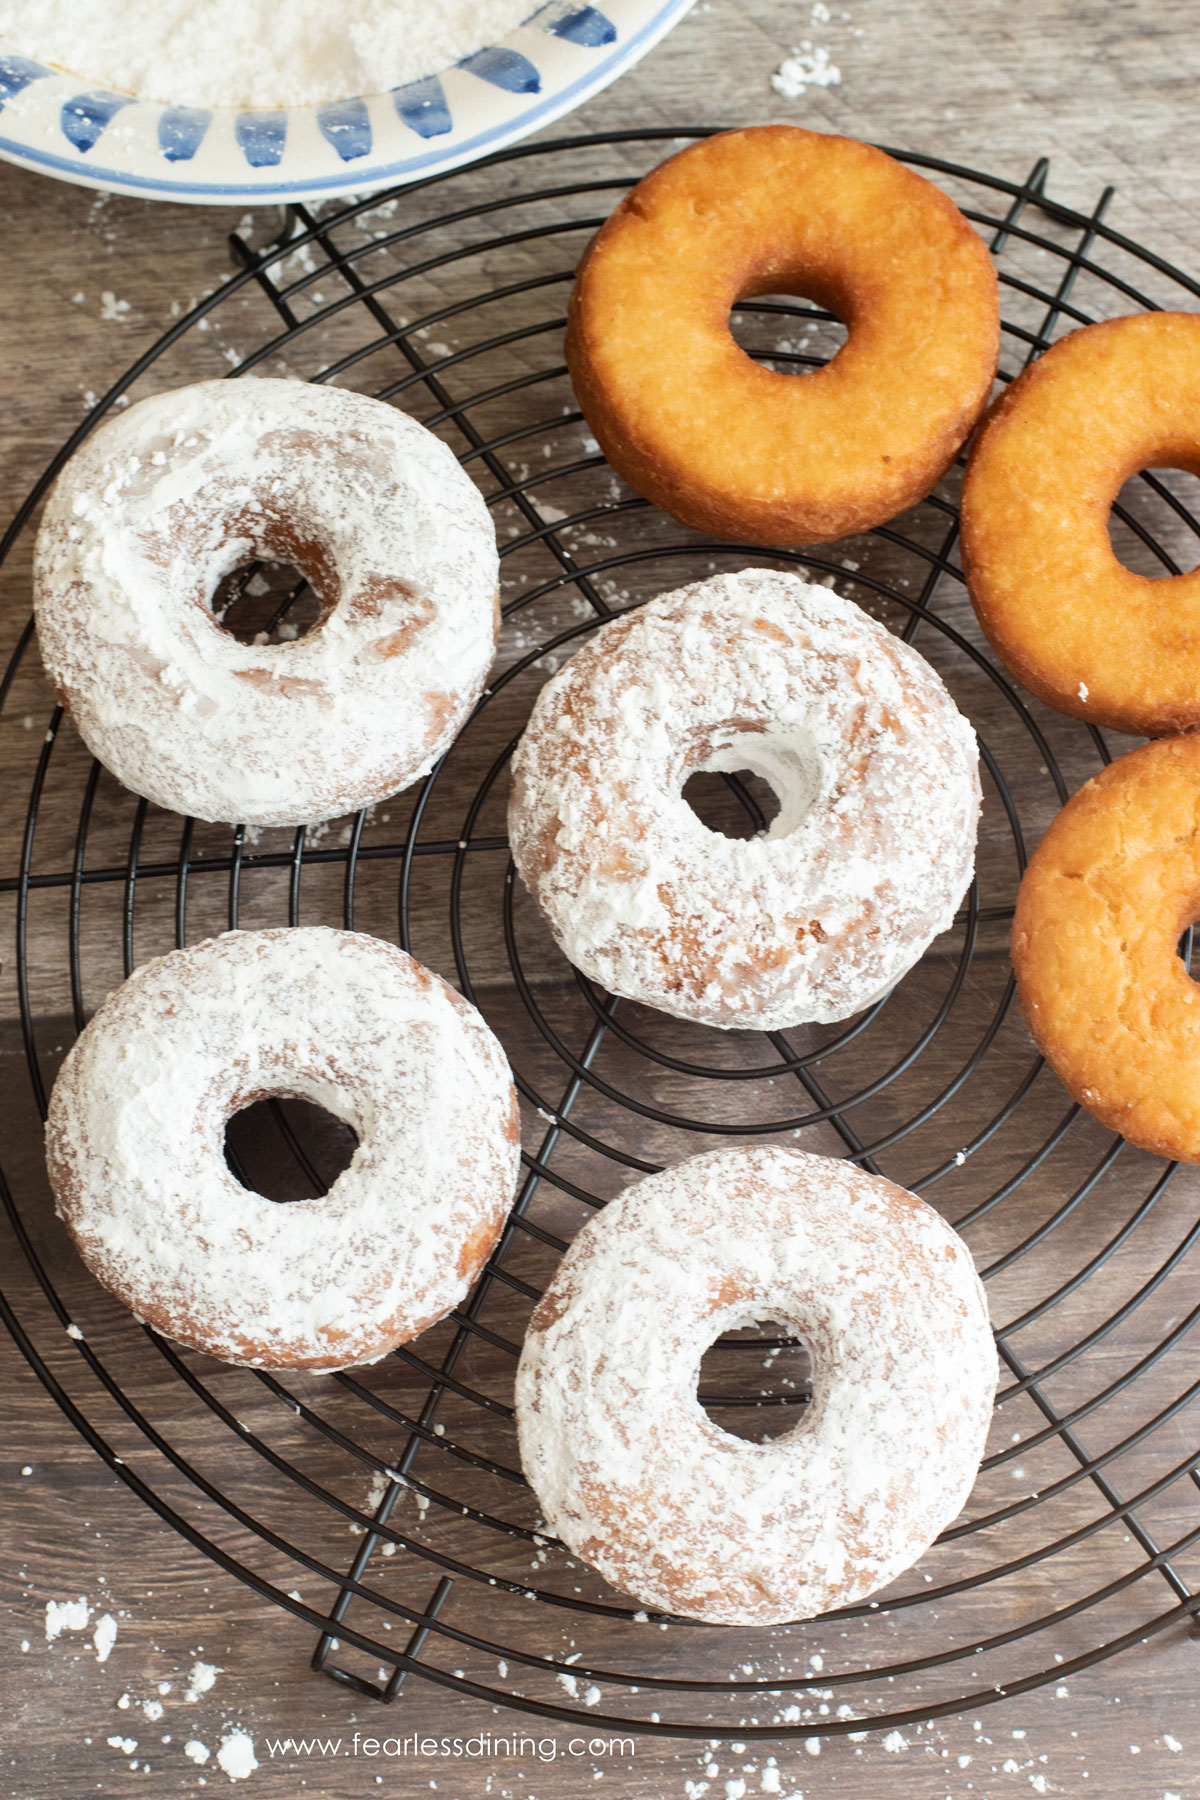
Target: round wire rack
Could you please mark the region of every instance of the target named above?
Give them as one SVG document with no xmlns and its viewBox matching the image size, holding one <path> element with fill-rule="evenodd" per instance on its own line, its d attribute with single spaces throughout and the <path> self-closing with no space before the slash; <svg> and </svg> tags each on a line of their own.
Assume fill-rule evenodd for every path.
<svg viewBox="0 0 1200 1800">
<path fill-rule="evenodd" d="M 335 381 L 401 404 L 451 443 L 490 501 L 503 554 L 504 631 L 492 685 L 444 762 L 408 794 L 328 827 L 262 833 L 185 821 L 137 801 L 91 761 L 49 694 L 27 626 L 0 687 L 8 769 L 6 831 L 21 850 L 0 881 L 16 925 L 12 1041 L 27 1074 L 13 1084 L 3 1203 L 15 1245 L 0 1306 L 20 1349 L 62 1411 L 133 1493 L 210 1558 L 315 1631 L 314 1666 L 358 1691 L 391 1701 L 409 1676 L 552 1719 L 676 1736 L 781 1738 L 892 1727 L 970 1708 L 1059 1679 L 1159 1633 L 1185 1630 L 1200 1606 L 1200 1447 L 1192 1404 L 1200 1211 L 1190 1176 L 1121 1143 L 1072 1105 L 1033 1051 L 1014 1004 L 1006 937 L 1027 849 L 1071 790 L 1112 754 L 1102 734 L 1047 712 L 1013 686 L 976 631 L 956 558 L 958 474 L 888 527 L 817 551 L 762 549 L 701 538 L 652 509 L 613 476 L 578 413 L 561 358 L 562 316 L 575 262 L 591 233 L 635 180 L 687 135 L 648 130 L 524 145 L 460 172 L 335 210 L 291 209 L 266 247 L 235 234 L 236 275 L 188 312 L 107 394 L 46 470 L 0 546 L 9 618 L 25 614 L 32 521 L 50 479 L 100 416 L 144 394 L 220 372 Z M 964 1233 L 987 1281 L 1003 1376 L 989 1449 L 968 1509 L 910 1574 L 869 1603 L 786 1629 L 723 1630 L 647 1615 L 548 1538 L 518 1467 L 511 1383 L 526 1317 L 573 1231 L 632 1178 L 724 1139 L 786 1142 L 847 1156 L 922 1193 Z M 540 682 L 604 619 L 682 581 L 750 563 L 801 570 L 835 585 L 920 648 L 978 727 L 987 789 L 976 880 L 956 924 L 890 996 L 843 1026 L 723 1035 L 603 994 L 561 960 L 514 875 L 503 832 L 507 761 Z M 502 1037 L 523 1099 L 525 1172 L 510 1220 L 480 1282 L 450 1319 L 374 1367 L 320 1378 L 229 1369 L 146 1332 L 84 1274 L 53 1215 L 40 1158 L 40 1124 L 57 1060 L 105 992 L 146 957 L 225 928 L 328 922 L 386 935 L 456 982 Z M 1198 304 L 1200 285 L 1104 225 L 1107 192 L 1087 217 L 1047 199 L 1045 162 L 1016 182 L 897 152 L 948 189 L 992 246 L 1004 301 L 1002 382 L 1075 324 L 1134 309 Z M 767 1329 L 726 1339 L 704 1360 L 701 1400 L 727 1428 L 758 1436 L 796 1418 L 809 1393 L 796 1347 Z M 322 1192 L 347 1152 L 323 1119 L 271 1102 L 230 1136 L 231 1166 L 275 1198 Z M 1124 490 L 1111 525 L 1121 555 L 1148 573 L 1174 573 L 1199 547 L 1183 477 L 1147 470 Z M 800 377 L 836 351 L 838 323 L 800 298 L 767 296 L 735 307 L 730 326 L 749 352 Z M 290 572 L 249 566 L 221 598 L 228 628 L 293 637 L 313 617 L 311 596 Z M 693 802 L 711 828 L 748 835 L 764 818 L 755 784 L 727 775 Z"/>
</svg>

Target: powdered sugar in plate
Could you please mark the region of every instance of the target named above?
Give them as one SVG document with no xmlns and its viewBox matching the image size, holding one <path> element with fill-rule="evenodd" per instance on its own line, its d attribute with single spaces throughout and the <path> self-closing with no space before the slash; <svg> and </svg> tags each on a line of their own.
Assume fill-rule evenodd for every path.
<svg viewBox="0 0 1200 1800">
<path fill-rule="evenodd" d="M 0 37 L 27 54 L 76 73 L 89 82 L 143 98 L 184 105 L 273 107 L 316 103 L 378 92 L 440 71 L 511 32 L 534 10 L 536 0 L 347 0 L 339 6 L 324 0 L 207 0 L 199 7 L 191 0 L 0 0 Z"/>
</svg>

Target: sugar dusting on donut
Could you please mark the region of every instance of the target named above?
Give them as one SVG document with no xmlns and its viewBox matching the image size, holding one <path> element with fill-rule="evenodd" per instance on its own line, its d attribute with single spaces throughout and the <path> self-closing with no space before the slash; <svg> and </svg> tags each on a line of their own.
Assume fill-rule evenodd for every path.
<svg viewBox="0 0 1200 1800">
<path fill-rule="evenodd" d="M 971 878 L 980 798 L 975 736 L 935 672 L 920 655 L 848 601 L 793 575 L 750 569 L 683 587 L 603 626 L 542 690 L 514 760 L 509 822 L 514 860 L 569 960 L 610 990 L 678 1015 L 721 1026 L 772 1027 L 845 1018 L 885 993 L 952 921 Z M 779 815 L 759 838 L 735 841 L 705 828 L 681 796 L 686 777 L 697 770 L 741 768 L 765 775 L 781 799 Z"/>
<path fill-rule="evenodd" d="M 532 1317 L 515 1387 L 522 1462 L 552 1531 L 614 1584 L 645 1604 L 715 1623 L 760 1624 L 805 1617 L 863 1599 L 909 1567 L 956 1516 L 969 1495 L 986 1439 L 998 1369 L 983 1290 L 965 1243 L 923 1201 L 851 1164 L 775 1147 L 738 1147 L 702 1155 L 632 1186 L 587 1225 L 574 1242 Z M 804 1339 L 813 1361 L 813 1400 L 792 1432 L 758 1446 L 725 1433 L 701 1410 L 696 1391 L 701 1355 L 720 1333 L 766 1318 L 786 1323 Z"/>
<path fill-rule="evenodd" d="M 483 498 L 445 445 L 398 409 L 353 392 L 291 380 L 214 381 L 152 397 L 107 421 L 71 459 L 49 499 L 35 553 L 35 603 L 43 662 L 90 750 L 132 790 L 193 817 L 264 825 L 316 821 L 371 803 L 419 778 L 449 745 L 483 687 L 496 645 L 497 558 L 494 533 Z M 219 627 L 210 604 L 222 578 L 257 556 L 296 564 L 307 574 L 326 610 L 317 626 L 292 643 L 245 645 Z"/>
<path fill-rule="evenodd" d="M 332 1368 L 373 1360 L 444 1315 L 462 1297 L 494 1243 L 511 1200 L 519 1159 L 516 1099 L 503 1051 L 474 1008 L 401 950 L 365 935 L 316 927 L 228 934 L 145 964 L 104 1003 L 67 1056 L 52 1094 L 47 1129 L 47 1164 L 60 1211 L 92 1272 L 143 1319 L 168 1335 L 228 1361 L 276 1367 Z M 279 1205 L 240 1186 L 223 1160 L 224 1125 L 232 1112 L 272 1093 L 302 1096 L 348 1122 L 360 1139 L 353 1160 L 324 1197 Z"/>
</svg>

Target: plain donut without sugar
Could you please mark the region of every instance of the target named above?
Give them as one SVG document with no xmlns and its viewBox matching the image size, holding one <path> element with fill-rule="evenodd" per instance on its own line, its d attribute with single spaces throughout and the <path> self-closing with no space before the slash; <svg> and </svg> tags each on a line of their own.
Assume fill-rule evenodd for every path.
<svg viewBox="0 0 1200 1800">
<path fill-rule="evenodd" d="M 1012 955 L 1022 1007 L 1035 1040 L 1072 1096 L 1107 1126 L 1142 1148 L 1173 1159 L 1200 1162 L 1200 988 L 1176 951 L 1181 935 L 1200 916 L 1200 737 L 1189 735 L 1156 741 L 1120 757 L 1075 793 L 1051 823 L 1022 878 L 1013 926 Z"/>
<path fill-rule="evenodd" d="M 965 1242 L 921 1199 L 849 1163 L 775 1147 L 738 1147 L 705 1154 L 638 1182 L 593 1217 L 574 1240 L 532 1316 L 517 1374 L 516 1405 L 522 1463 L 551 1528 L 571 1551 L 643 1604 L 716 1624 L 760 1625 L 801 1618 L 860 1601 L 909 1567 L 958 1513 L 970 1493 L 990 1424 L 997 1362 L 984 1293 Z M 770 1319 L 801 1337 L 811 1355 L 813 1398 L 799 1423 L 782 1437 L 758 1445 L 726 1434 L 704 1413 L 696 1394 L 701 1355 L 721 1333 Z"/>
<path fill-rule="evenodd" d="M 1173 467 L 1200 475 L 1200 316 L 1165 312 L 1123 317 L 1083 327 L 1058 341 L 1014 381 L 989 412 L 970 455 L 961 507 L 964 572 L 978 619 L 997 654 L 1027 688 L 1058 712 L 1140 737 L 1166 735 L 1200 726 L 1200 569 L 1156 578 L 1133 572 L 1117 559 L 1109 533 L 1109 515 L 1123 483 L 1142 468 Z"/>
<path fill-rule="evenodd" d="M 466 1293 L 502 1230 L 520 1163 L 516 1094 L 502 1049 L 474 1007 L 397 947 L 365 934 L 313 927 L 229 933 L 144 964 L 98 1009 L 61 1066 L 47 1120 L 47 1163 L 59 1211 L 91 1272 L 146 1323 L 177 1341 L 229 1362 L 272 1368 L 334 1369 L 373 1361 L 442 1318 Z M 279 1095 L 303 1097 L 347 1122 L 360 1140 L 351 1161 L 324 1196 L 280 1205 L 241 1186 L 225 1162 L 224 1133 L 229 1116 L 257 1100 Z"/>
<path fill-rule="evenodd" d="M 636 490 L 685 524 L 757 544 L 822 542 L 879 525 L 927 494 L 955 457 L 986 401 L 998 358 L 999 326 L 996 276 L 983 241 L 943 191 L 879 150 L 850 139 L 778 124 L 719 134 L 679 152 L 642 180 L 601 228 L 580 265 L 569 307 L 565 355 L 580 406 L 608 461 Z M 832 312 L 848 327 L 848 340 L 826 366 L 799 376 L 764 368 L 730 334 L 729 309 L 740 299 L 781 292 L 806 296 Z"/>
</svg>

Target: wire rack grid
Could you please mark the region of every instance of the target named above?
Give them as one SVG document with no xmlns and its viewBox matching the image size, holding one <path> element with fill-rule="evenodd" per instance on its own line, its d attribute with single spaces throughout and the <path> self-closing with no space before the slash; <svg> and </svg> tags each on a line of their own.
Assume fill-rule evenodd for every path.
<svg viewBox="0 0 1200 1800">
<path fill-rule="evenodd" d="M 331 827 L 260 833 L 175 819 L 128 795 L 88 757 L 49 694 L 26 626 L 0 686 L 16 864 L 0 876 L 16 929 L 14 1046 L 25 1068 L 2 1199 L 14 1247 L 0 1309 L 21 1350 L 66 1417 L 141 1500 L 223 1568 L 317 1631 L 313 1665 L 357 1691 L 391 1701 L 410 1675 L 553 1720 L 673 1736 L 775 1738 L 894 1728 L 1021 1693 L 1192 1622 L 1200 1606 L 1200 1451 L 1192 1412 L 1199 1214 L 1188 1176 L 1121 1143 L 1070 1104 L 1032 1049 L 1015 1007 L 1005 941 L 1027 849 L 1071 790 L 1112 754 L 1103 734 L 1048 714 L 1013 686 L 975 630 L 956 557 L 958 470 L 919 506 L 882 529 L 817 551 L 767 550 L 701 538 L 660 515 L 614 478 L 577 411 L 560 356 L 564 306 L 578 253 L 621 195 L 684 134 L 648 130 L 525 145 L 463 171 L 336 210 L 291 209 L 269 245 L 231 238 L 239 272 L 185 316 L 111 389 L 39 480 L 0 546 L 11 615 L 21 602 L 36 508 L 55 472 L 102 415 L 140 395 L 225 368 L 342 383 L 403 405 L 452 444 L 491 504 L 503 555 L 504 632 L 493 682 L 450 754 L 413 792 Z M 1003 1376 L 988 1453 L 968 1510 L 910 1574 L 872 1602 L 786 1629 L 717 1631 L 644 1613 L 547 1538 L 517 1460 L 510 1391 L 525 1320 L 574 1230 L 630 1179 L 723 1139 L 794 1143 L 847 1156 L 924 1194 L 965 1234 L 988 1285 Z M 890 996 L 844 1026 L 721 1035 L 601 993 L 558 957 L 514 875 L 503 830 L 507 762 L 539 684 L 599 622 L 681 581 L 753 561 L 829 580 L 922 649 L 977 725 L 987 781 L 977 876 L 958 922 Z M 224 927 L 332 922 L 389 936 L 458 983 L 502 1037 L 523 1099 L 525 1171 L 509 1222 L 481 1280 L 448 1321 L 377 1366 L 322 1378 L 227 1369 L 142 1330 L 80 1272 L 52 1214 L 36 1145 L 56 1061 L 104 992 L 146 957 Z M 946 186 L 991 244 L 1004 296 L 1003 382 L 1076 323 L 1133 309 L 1197 304 L 1198 284 L 1105 225 L 1108 192 L 1087 217 L 1047 199 L 1044 160 L 1020 183 L 893 151 Z M 701 1400 L 729 1428 L 754 1436 L 794 1422 L 810 1395 L 801 1348 L 768 1326 L 718 1344 L 702 1367 Z M 274 1101 L 229 1146 L 236 1172 L 278 1198 L 324 1191 L 349 1152 L 326 1122 Z M 1123 492 L 1112 526 L 1121 554 L 1150 573 L 1175 573 L 1200 532 L 1179 477 L 1147 470 Z M 800 298 L 770 295 L 735 307 L 731 329 L 751 354 L 800 376 L 837 350 L 838 322 Z M 230 628 L 294 637 L 315 611 L 296 573 L 251 565 L 220 598 Z M 747 835 L 762 826 L 764 797 L 750 780 L 718 776 L 694 802 L 712 828 Z"/>
</svg>

